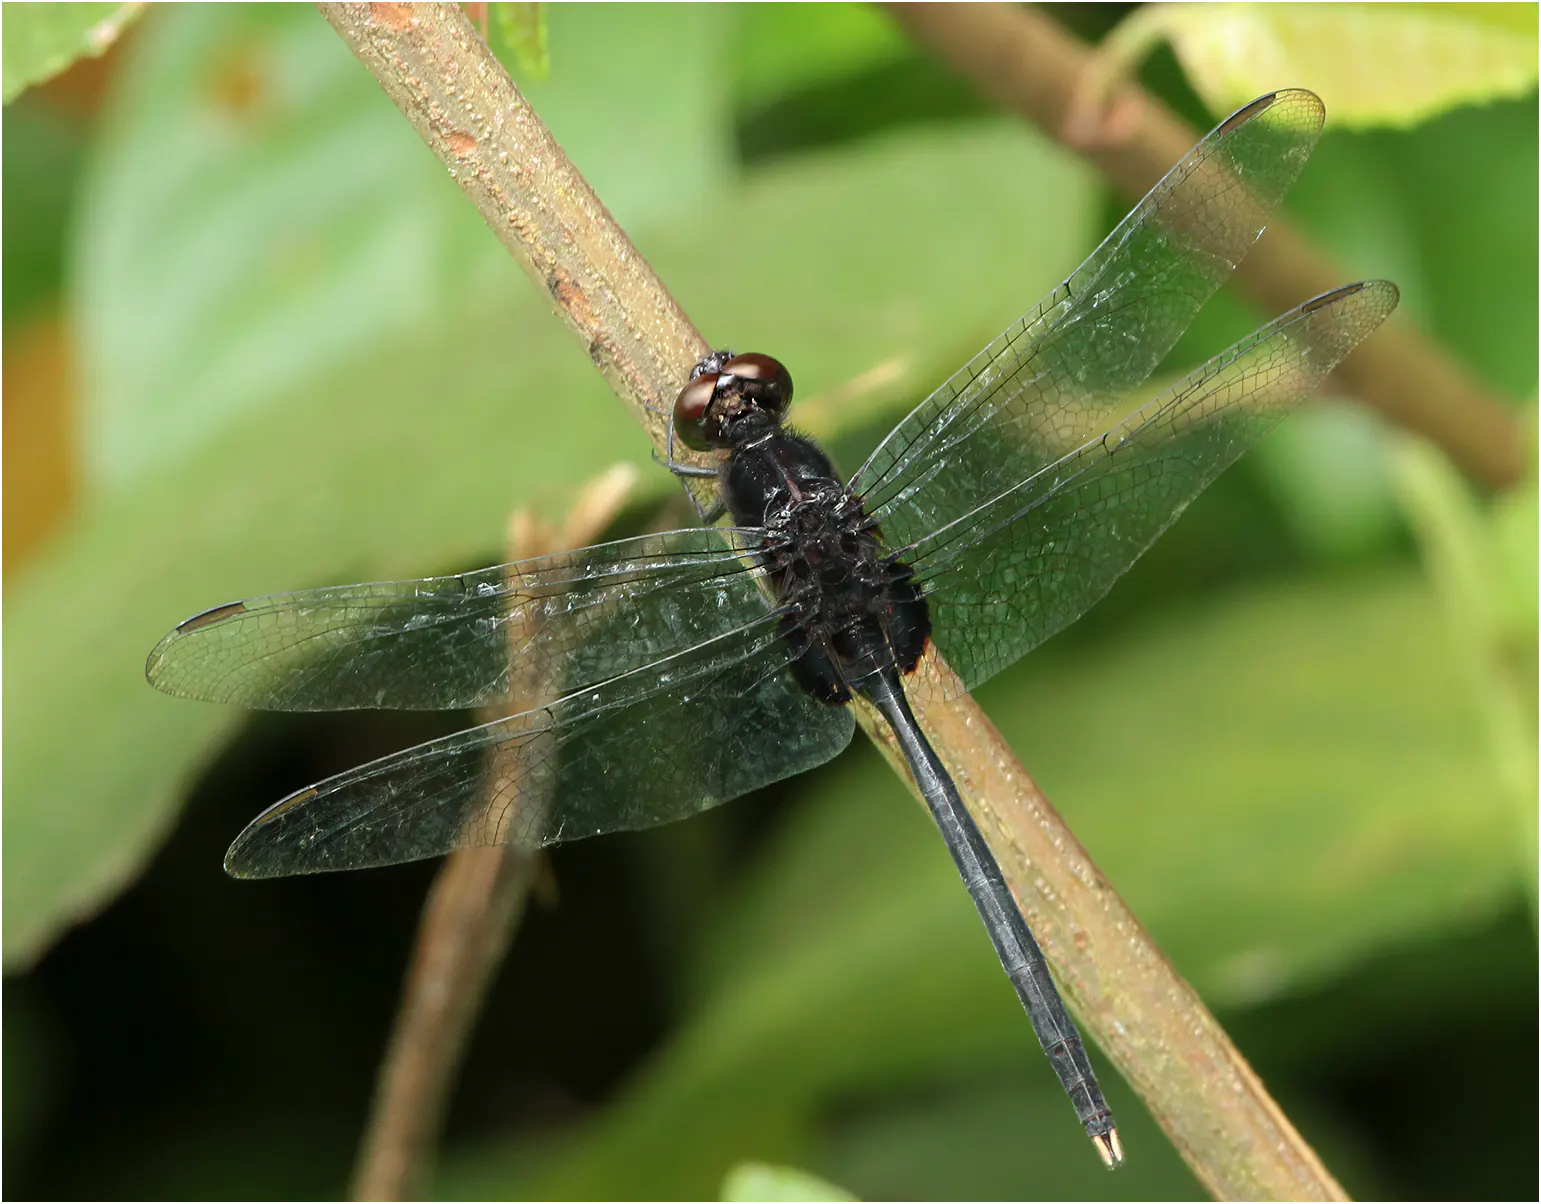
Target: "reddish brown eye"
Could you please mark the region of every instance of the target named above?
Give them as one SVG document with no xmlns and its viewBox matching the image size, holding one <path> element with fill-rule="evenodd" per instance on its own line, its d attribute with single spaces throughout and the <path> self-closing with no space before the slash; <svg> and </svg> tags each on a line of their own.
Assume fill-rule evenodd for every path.
<svg viewBox="0 0 1541 1204">
<path fill-rule="evenodd" d="M 760 404 L 772 406 L 784 414 L 790 403 L 793 391 L 792 381 L 788 371 L 780 361 L 770 356 L 758 353 L 748 353 L 731 357 L 722 366 L 722 373 L 746 381 L 759 381 L 761 385 L 756 394 Z"/>
<path fill-rule="evenodd" d="M 719 378 L 717 373 L 706 373 L 692 379 L 681 391 L 677 399 L 674 412 L 674 427 L 676 437 L 689 448 L 699 451 L 709 450 L 711 446 L 705 435 L 702 424 L 714 395 Z"/>
</svg>

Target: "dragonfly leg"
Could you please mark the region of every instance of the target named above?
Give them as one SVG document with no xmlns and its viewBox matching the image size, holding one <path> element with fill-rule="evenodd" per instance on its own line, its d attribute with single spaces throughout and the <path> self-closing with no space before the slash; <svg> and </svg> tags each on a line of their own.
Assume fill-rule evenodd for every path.
<svg viewBox="0 0 1541 1204">
<path fill-rule="evenodd" d="M 699 478 L 714 477 L 718 475 L 716 469 L 702 468 L 678 463 L 663 457 L 655 449 L 652 454 L 654 461 L 680 478 Z M 726 510 L 725 504 L 719 500 L 715 502 L 709 507 L 703 508 L 695 493 L 687 490 L 687 494 L 697 512 L 699 520 L 702 524 L 709 524 L 716 521 Z"/>
<path fill-rule="evenodd" d="M 720 473 L 716 467 L 689 465 L 676 460 L 673 453 L 675 445 L 674 430 L 674 418 L 671 412 L 668 426 L 667 455 L 662 457 L 655 448 L 652 452 L 652 459 L 677 477 L 688 479 L 716 478 Z M 702 524 L 709 524 L 716 521 L 726 510 L 725 504 L 719 499 L 708 507 L 703 507 L 693 490 L 686 490 Z"/>
<path fill-rule="evenodd" d="M 719 475 L 717 469 L 709 467 L 687 465 L 660 455 L 655 448 L 652 454 L 655 463 L 667 468 L 673 475 L 682 477 L 701 478 L 715 477 Z"/>
</svg>

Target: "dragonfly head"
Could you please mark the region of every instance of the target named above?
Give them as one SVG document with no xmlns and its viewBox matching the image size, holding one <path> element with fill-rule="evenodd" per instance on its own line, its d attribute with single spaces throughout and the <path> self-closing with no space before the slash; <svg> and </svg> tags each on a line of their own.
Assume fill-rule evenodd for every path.
<svg viewBox="0 0 1541 1204">
<path fill-rule="evenodd" d="M 779 361 L 769 356 L 755 353 L 739 355 L 719 351 L 696 365 L 691 379 L 677 397 L 674 414 L 674 431 L 686 446 L 699 451 L 730 448 L 781 424 L 788 410 L 793 390 L 790 374 Z"/>
</svg>

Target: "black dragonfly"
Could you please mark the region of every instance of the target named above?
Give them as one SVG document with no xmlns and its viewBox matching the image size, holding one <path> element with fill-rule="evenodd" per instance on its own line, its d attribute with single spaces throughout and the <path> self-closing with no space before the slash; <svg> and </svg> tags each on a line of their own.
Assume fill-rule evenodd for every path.
<svg viewBox="0 0 1541 1204">
<path fill-rule="evenodd" d="M 394 864 L 480 843 L 533 847 L 680 819 L 831 759 L 852 739 L 851 697 L 864 696 L 889 723 L 1079 1119 L 1110 1166 L 1121 1157 L 1116 1130 L 1081 1041 L 992 855 L 908 706 L 909 674 L 932 643 L 971 689 L 1082 615 L 1216 476 L 1317 385 L 1397 305 L 1397 289 L 1383 280 L 1352 284 L 1304 302 L 1119 421 L 1126 394 L 1144 382 L 1257 237 L 1319 138 L 1324 107 L 1313 93 L 1289 89 L 1258 98 L 1222 122 L 1171 170 L 1072 275 L 904 418 L 846 484 L 820 449 L 782 426 L 793 391 L 788 371 L 770 356 L 718 353 L 699 364 L 679 395 L 671 422 L 670 468 L 682 475 L 712 474 L 732 523 L 643 536 L 448 577 L 323 588 L 228 603 L 184 621 L 150 653 L 147 679 L 170 694 L 285 712 L 362 708 L 447 709 L 514 703 L 519 713 L 382 758 L 290 795 L 254 819 L 230 847 L 224 866 L 235 877 L 263 877 Z M 722 453 L 718 469 L 689 468 L 673 461 L 672 440 Z"/>
</svg>

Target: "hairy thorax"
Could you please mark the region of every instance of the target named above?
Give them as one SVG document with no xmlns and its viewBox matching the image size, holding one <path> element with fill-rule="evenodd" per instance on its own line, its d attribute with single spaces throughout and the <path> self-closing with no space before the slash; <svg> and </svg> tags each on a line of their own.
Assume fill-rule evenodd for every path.
<svg viewBox="0 0 1541 1204">
<path fill-rule="evenodd" d="M 844 703 L 874 674 L 911 671 L 923 652 L 930 625 L 926 605 L 907 568 L 883 544 L 880 533 L 820 449 L 795 434 L 777 430 L 733 448 L 723 478 L 723 496 L 738 525 L 764 528 L 763 554 L 777 598 L 789 607 L 780 624 L 795 657 L 791 670 L 801 686 L 828 703 Z"/>
</svg>

